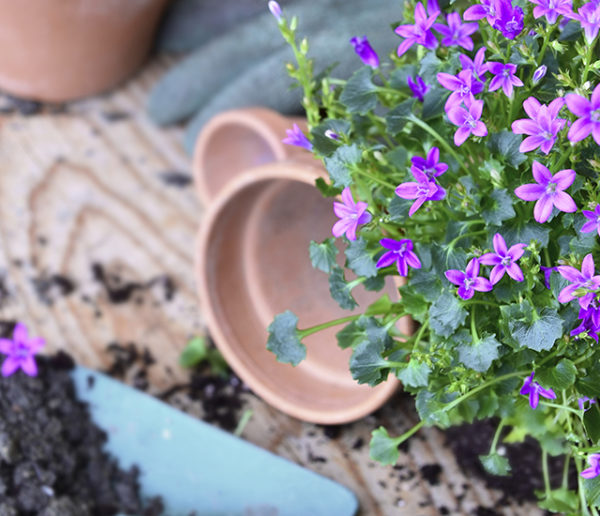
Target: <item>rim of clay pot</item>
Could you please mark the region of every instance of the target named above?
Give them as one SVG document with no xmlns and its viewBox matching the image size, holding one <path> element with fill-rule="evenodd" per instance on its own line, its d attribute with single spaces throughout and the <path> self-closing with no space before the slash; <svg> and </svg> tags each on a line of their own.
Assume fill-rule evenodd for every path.
<svg viewBox="0 0 600 516">
<path fill-rule="evenodd" d="M 247 169 L 252 167 L 289 159 L 302 160 L 308 163 L 315 160 L 305 149 L 281 143 L 286 136 L 286 130 L 291 128 L 295 122 L 305 132 L 307 127 L 305 118 L 285 117 L 268 108 L 252 107 L 225 111 L 215 116 L 203 127 L 195 146 L 192 165 L 195 182 L 196 193 L 203 204 L 208 204 L 214 199 L 227 183 Z"/>
<path fill-rule="evenodd" d="M 266 349 L 267 337 L 266 327 L 281 310 L 274 311 L 265 292 L 249 294 L 248 288 L 260 282 L 251 269 L 243 264 L 244 257 L 240 256 L 252 238 L 254 213 L 253 206 L 268 203 L 277 195 L 279 186 L 287 181 L 291 185 L 313 186 L 315 179 L 324 173 L 322 168 L 286 161 L 254 168 L 232 179 L 223 189 L 204 215 L 197 240 L 196 261 L 196 279 L 201 304 L 208 329 L 215 343 L 231 367 L 252 390 L 270 404 L 287 414 L 305 421 L 321 424 L 341 424 L 357 420 L 371 413 L 388 400 L 400 383 L 393 375 L 377 386 L 360 385 L 351 377 L 347 362 L 352 350 L 339 348 L 335 334 L 342 326 L 333 327 L 326 343 L 332 353 L 339 355 L 343 362 L 337 370 L 328 363 L 311 362 L 311 355 L 317 355 L 326 350 L 315 348 L 307 341 L 307 358 L 296 367 L 276 361 L 275 355 Z M 236 328 L 230 303 L 249 313 L 244 327 Z M 293 390 L 294 375 L 309 377 L 308 387 L 316 389 L 311 393 L 304 387 L 300 393 Z M 223 273 L 218 270 L 224 255 L 237 257 L 232 268 Z M 249 213 L 244 217 L 234 217 L 236 208 L 244 210 L 247 204 Z M 231 219 L 236 223 L 232 233 L 223 230 Z M 402 323 L 406 334 L 412 329 L 407 318 Z M 383 293 L 370 293 L 374 299 Z M 335 303 L 327 294 L 327 302 Z M 254 337 L 254 347 L 248 343 Z M 302 314 L 298 325 L 303 325 Z M 330 319 L 326 315 L 322 323 Z M 273 376 L 279 375 L 279 383 Z M 217 282 L 228 284 L 222 287 Z M 346 310 L 345 315 L 353 314 Z M 327 283 L 323 275 L 322 282 Z"/>
</svg>

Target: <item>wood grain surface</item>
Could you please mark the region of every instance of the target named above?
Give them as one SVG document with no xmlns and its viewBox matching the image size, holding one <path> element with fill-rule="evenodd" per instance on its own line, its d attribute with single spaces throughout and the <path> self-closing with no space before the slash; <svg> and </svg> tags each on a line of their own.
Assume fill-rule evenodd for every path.
<svg viewBox="0 0 600 516">
<path fill-rule="evenodd" d="M 47 108 L 31 117 L 16 113 L 0 114 L 0 285 L 4 285 L 8 295 L 0 298 L 0 319 L 19 319 L 48 341 L 46 352 L 65 349 L 86 366 L 103 369 L 112 361 L 107 345 L 133 343 L 150 351 L 159 362 L 149 368 L 150 391 L 158 392 L 186 379 L 187 373 L 178 366 L 178 356 L 189 337 L 204 333 L 202 314 L 196 298 L 193 268 L 194 237 L 203 212 L 190 185 L 172 184 L 190 175 L 190 158 L 182 151 L 182 128 L 160 129 L 149 121 L 144 111 L 149 88 L 174 61 L 162 56 L 153 60 L 139 75 L 110 94 L 70 104 L 64 109 Z M 501 494 L 485 488 L 481 481 L 465 476 L 444 444 L 444 434 L 434 429 L 425 429 L 412 439 L 396 467 L 384 467 L 369 460 L 368 444 L 371 431 L 383 423 L 394 436 L 406 430 L 417 420 L 410 399 L 400 394 L 375 415 L 342 428 L 330 429 L 296 421 L 271 408 L 250 393 L 244 403 L 253 413 L 242 437 L 350 487 L 359 496 L 363 516 L 394 515 L 476 514 L 477 507 L 492 507 Z M 441 466 L 438 483 L 423 480 L 422 467 L 435 464 Z M 171 400 L 202 418 L 201 407 L 177 394 Z M 502 515 L 540 514 L 532 505 L 502 509 Z"/>
</svg>

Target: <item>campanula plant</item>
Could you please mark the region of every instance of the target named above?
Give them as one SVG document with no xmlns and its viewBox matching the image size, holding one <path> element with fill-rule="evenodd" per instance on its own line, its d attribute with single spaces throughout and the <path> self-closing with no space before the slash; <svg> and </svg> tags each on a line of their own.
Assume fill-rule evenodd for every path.
<svg viewBox="0 0 600 516">
<path fill-rule="evenodd" d="M 317 187 L 330 198 L 337 219 L 330 240 L 311 243 L 310 253 L 316 268 L 328 271 L 332 296 L 345 309 L 355 309 L 354 287 L 380 291 L 393 275 L 406 280 L 395 299 L 385 295 L 361 313 L 300 330 L 288 324 L 271 324 L 267 346 L 283 362 L 297 364 L 307 352 L 301 337 L 339 323 L 338 344 L 353 349 L 349 367 L 356 382 L 376 385 L 393 374 L 414 397 L 421 421 L 402 436 L 390 436 L 383 426 L 373 431 L 371 456 L 387 465 L 397 461 L 399 444 L 424 426 L 445 427 L 484 418 L 497 418 L 500 426 L 487 454 L 480 457 L 486 470 L 497 475 L 511 474 L 509 461 L 499 452 L 498 442 L 518 442 L 531 435 L 541 446 L 544 491 L 540 492 L 540 507 L 562 514 L 599 515 L 600 501 L 600 369 L 600 272 L 596 266 L 600 257 L 600 43 L 600 0 L 491 0 L 446 2 L 409 0 L 382 22 L 382 30 L 396 31 L 398 48 L 372 48 L 362 33 L 348 43 L 348 52 L 356 52 L 357 71 L 347 80 L 335 78 L 335 67 L 311 61 L 309 42 L 298 37 L 300 21 L 277 9 L 277 24 L 297 59 L 287 70 L 301 85 L 310 133 L 288 137 L 287 142 L 310 149 L 329 171 L 329 181 L 318 180 Z M 550 482 L 548 456 L 563 456 L 563 482 L 557 485 Z M 395 322 L 407 314 L 416 322 L 414 335 L 400 335 Z M 337 266 L 335 240 L 345 248 L 345 267 L 357 278 L 347 283 L 344 268 Z M 276 317 L 291 319 L 289 311 Z"/>
</svg>

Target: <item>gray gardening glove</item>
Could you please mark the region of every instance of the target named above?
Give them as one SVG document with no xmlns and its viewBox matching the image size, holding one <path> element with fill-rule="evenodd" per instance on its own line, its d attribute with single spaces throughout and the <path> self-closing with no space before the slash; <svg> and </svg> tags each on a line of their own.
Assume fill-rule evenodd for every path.
<svg viewBox="0 0 600 516">
<path fill-rule="evenodd" d="M 286 114 L 301 113 L 299 89 L 290 90 L 291 81 L 285 70 L 285 63 L 292 60 L 292 54 L 283 41 L 272 15 L 267 12 L 258 16 L 202 46 L 168 73 L 156 86 L 151 94 L 148 107 L 150 115 L 158 124 L 166 124 L 180 121 L 196 113 L 186 135 L 186 148 L 191 151 L 198 132 L 207 120 L 222 110 L 255 105 L 270 107 Z M 317 70 L 337 61 L 336 76 L 345 78 L 362 64 L 348 41 L 352 36 L 367 35 L 376 51 L 383 55 L 395 50 L 398 40 L 389 26 L 389 21 L 400 18 L 401 6 L 397 0 L 378 0 L 365 9 L 365 0 L 329 0 L 313 4 L 310 0 L 296 0 L 289 12 L 284 5 L 284 14 L 299 16 L 299 34 L 308 35 L 310 46 L 309 55 L 316 59 Z"/>
</svg>

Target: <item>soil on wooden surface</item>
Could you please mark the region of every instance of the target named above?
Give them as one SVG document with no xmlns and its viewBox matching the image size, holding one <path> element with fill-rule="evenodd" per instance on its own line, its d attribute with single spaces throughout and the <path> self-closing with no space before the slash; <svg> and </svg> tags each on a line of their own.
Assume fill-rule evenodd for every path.
<svg viewBox="0 0 600 516">
<path fill-rule="evenodd" d="M 0 516 L 106 516 L 120 513 L 150 516 L 162 514 L 162 503 L 158 497 L 144 503 L 141 499 L 138 480 L 139 472 L 135 467 L 126 472 L 118 467 L 117 460 L 102 450 L 107 437 L 104 431 L 93 424 L 86 405 L 76 399 L 74 386 L 69 374 L 74 364 L 68 355 L 60 353 L 51 357 L 37 357 L 39 372 L 38 377 L 28 377 L 20 371 L 7 378 L 0 377 L 0 488 Z M 0 326 L 0 336 L 9 337 L 12 333 L 12 324 L 5 323 Z"/>
</svg>

